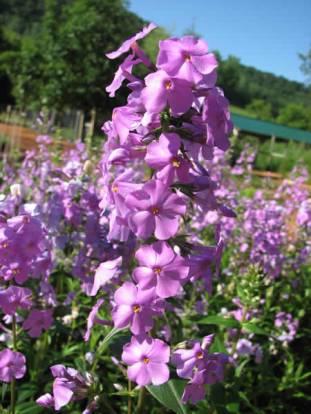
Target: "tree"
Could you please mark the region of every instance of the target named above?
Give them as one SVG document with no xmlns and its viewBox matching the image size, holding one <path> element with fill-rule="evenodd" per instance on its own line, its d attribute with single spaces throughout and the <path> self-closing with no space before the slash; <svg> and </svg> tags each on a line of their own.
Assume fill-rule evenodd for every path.
<svg viewBox="0 0 311 414">
<path fill-rule="evenodd" d="M 94 108 L 110 108 L 112 104 L 105 91 L 105 86 L 111 82 L 117 63 L 109 61 L 105 56 L 105 52 L 115 49 L 125 39 L 141 28 L 144 22 L 137 16 L 126 9 L 122 0 L 74 0 L 63 4 L 57 0 L 45 0 L 45 10 L 39 30 L 35 36 L 23 36 L 20 51 L 14 55 L 8 63 L 14 86 L 14 94 L 19 105 L 40 107 L 44 105 L 50 108 L 60 109 L 64 107 L 87 110 Z M 15 66 L 11 63 L 15 59 Z"/>
<path fill-rule="evenodd" d="M 302 129 L 311 130 L 311 108 L 307 108 L 300 104 L 290 103 L 288 105 L 281 109 L 280 113 L 277 119 L 278 122 L 282 124 Z"/>
<path fill-rule="evenodd" d="M 300 67 L 302 71 L 307 77 L 307 82 L 310 83 L 311 83 L 311 46 L 309 50 L 305 55 L 303 54 L 299 54 L 299 56 L 302 62 Z"/>
<path fill-rule="evenodd" d="M 224 91 L 229 100 L 233 101 L 235 103 L 239 103 L 238 90 L 239 81 L 240 77 L 240 63 L 239 59 L 233 56 L 229 56 L 227 59 L 223 60 L 220 54 L 217 50 L 215 53 L 219 63 L 218 78 L 218 84 Z"/>
<path fill-rule="evenodd" d="M 254 114 L 258 119 L 265 120 L 273 120 L 271 103 L 264 101 L 266 100 L 259 99 L 255 99 L 251 101 L 251 103 L 246 106 L 246 109 Z"/>
</svg>

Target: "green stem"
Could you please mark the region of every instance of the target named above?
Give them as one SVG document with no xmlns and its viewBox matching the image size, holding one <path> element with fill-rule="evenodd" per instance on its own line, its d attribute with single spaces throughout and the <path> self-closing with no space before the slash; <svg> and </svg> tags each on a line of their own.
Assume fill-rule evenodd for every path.
<svg viewBox="0 0 311 414">
<path fill-rule="evenodd" d="M 128 380 L 128 390 L 129 394 L 128 399 L 128 414 L 132 414 L 132 402 L 131 393 L 132 385 L 130 380 Z"/>
<path fill-rule="evenodd" d="M 16 382 L 15 377 L 11 382 L 11 414 L 15 414 L 16 396 Z M 12 332 L 13 346 L 13 350 L 16 351 L 17 351 L 17 344 L 16 325 L 16 317 L 17 316 L 13 315 L 12 320 Z"/>
<path fill-rule="evenodd" d="M 145 387 L 141 387 L 139 391 L 138 400 L 136 410 L 136 414 L 141 414 L 143 409 L 143 405 L 146 389 L 145 391 Z"/>
</svg>

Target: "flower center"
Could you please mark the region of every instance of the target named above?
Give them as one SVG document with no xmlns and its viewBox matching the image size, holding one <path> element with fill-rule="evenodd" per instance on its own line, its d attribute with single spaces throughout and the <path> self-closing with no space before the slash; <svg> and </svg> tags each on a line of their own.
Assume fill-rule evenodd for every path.
<svg viewBox="0 0 311 414">
<path fill-rule="evenodd" d="M 148 357 L 144 357 L 143 359 L 143 363 L 146 364 L 147 364 L 151 361 L 150 360 Z"/>
<path fill-rule="evenodd" d="M 117 185 L 115 183 L 112 187 L 112 191 L 115 193 L 117 193 L 119 190 Z"/>
<path fill-rule="evenodd" d="M 5 249 L 6 248 L 8 247 L 8 243 L 7 242 L 3 242 L 2 244 L 1 242 L 1 248 Z"/>
<path fill-rule="evenodd" d="M 153 215 L 155 215 L 159 214 L 159 208 L 157 207 L 152 207 L 152 209 L 151 210 Z"/>
<path fill-rule="evenodd" d="M 191 56 L 189 54 L 185 54 L 184 56 L 184 60 L 189 62 L 191 60 Z"/>
<path fill-rule="evenodd" d="M 200 351 L 196 354 L 196 358 L 200 360 L 204 358 L 204 353 L 201 351 Z"/>
<path fill-rule="evenodd" d="M 18 268 L 14 269 L 12 271 L 13 276 L 14 275 L 16 275 L 20 273 L 20 269 Z"/>
<path fill-rule="evenodd" d="M 132 310 L 133 308 L 134 313 L 139 313 L 141 310 L 141 306 L 136 304 L 137 305 L 133 305 Z"/>
<path fill-rule="evenodd" d="M 166 90 L 170 90 L 172 87 L 172 82 L 169 80 L 165 82 L 165 88 Z"/>
<path fill-rule="evenodd" d="M 178 168 L 179 168 L 181 164 L 180 160 L 176 159 L 178 158 L 173 158 L 171 162 L 172 162 L 173 167 Z"/>
<path fill-rule="evenodd" d="M 160 267 L 155 267 L 154 269 L 154 273 L 158 276 L 159 276 L 162 270 Z"/>
</svg>

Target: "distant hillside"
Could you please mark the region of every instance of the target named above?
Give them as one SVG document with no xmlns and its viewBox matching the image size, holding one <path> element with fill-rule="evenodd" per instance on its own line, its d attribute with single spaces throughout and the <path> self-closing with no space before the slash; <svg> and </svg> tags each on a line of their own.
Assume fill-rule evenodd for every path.
<svg viewBox="0 0 311 414">
<path fill-rule="evenodd" d="M 217 53 L 220 60 L 219 79 L 219 83 L 223 88 L 231 103 L 242 107 L 246 106 L 256 99 L 261 99 L 271 104 L 272 112 L 273 116 L 277 116 L 281 108 L 285 107 L 290 103 L 300 104 L 311 108 L 311 87 L 298 82 L 289 80 L 281 76 L 277 76 L 271 73 L 261 71 L 255 68 L 241 64 L 239 60 L 233 56 L 229 56 L 228 59 L 221 59 L 221 56 Z"/>
</svg>

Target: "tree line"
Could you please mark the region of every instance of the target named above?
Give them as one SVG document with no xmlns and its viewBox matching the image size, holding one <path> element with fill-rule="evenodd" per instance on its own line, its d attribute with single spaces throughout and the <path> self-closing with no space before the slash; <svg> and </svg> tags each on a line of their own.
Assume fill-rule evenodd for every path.
<svg viewBox="0 0 311 414">
<path fill-rule="evenodd" d="M 66 108 L 80 109 L 86 111 L 95 109 L 109 113 L 113 106 L 124 103 L 125 95 L 122 90 L 119 98 L 112 100 L 106 95 L 105 86 L 111 82 L 118 63 L 105 58 L 105 52 L 113 50 L 125 39 L 140 29 L 145 22 L 139 16 L 129 11 L 127 1 L 119 0 L 32 0 L 0 0 L 0 104 L 2 108 L 9 104 L 14 104 L 22 108 L 40 109 L 44 107 L 59 110 Z M 216 52 L 219 62 L 219 77 L 218 82 L 223 88 L 231 103 L 247 110 L 259 118 L 272 120 L 311 130 L 311 87 L 268 73 L 243 65 L 234 55 L 224 59 Z M 160 28 L 145 39 L 145 49 L 152 54 L 158 41 L 169 34 Z"/>
</svg>

